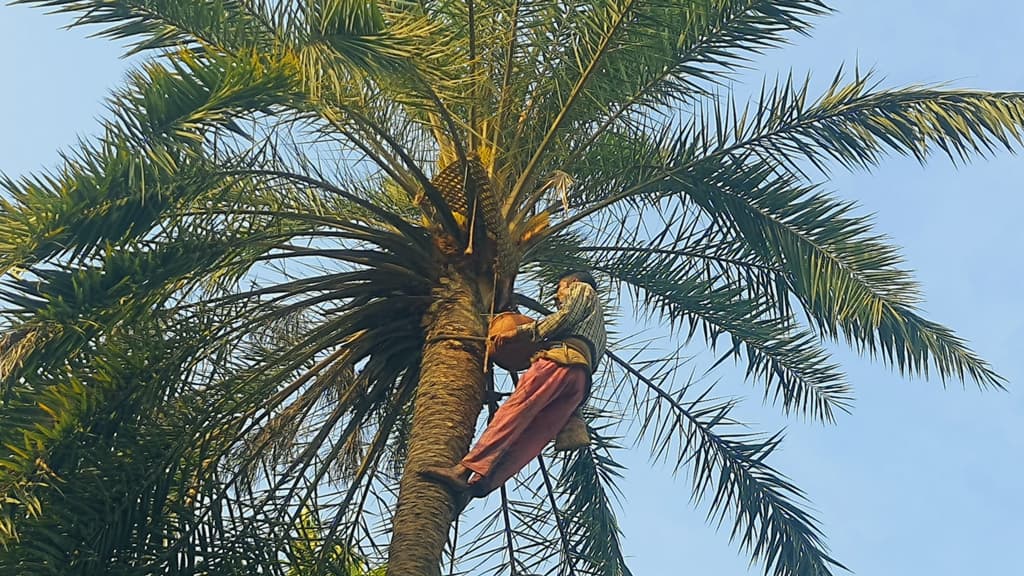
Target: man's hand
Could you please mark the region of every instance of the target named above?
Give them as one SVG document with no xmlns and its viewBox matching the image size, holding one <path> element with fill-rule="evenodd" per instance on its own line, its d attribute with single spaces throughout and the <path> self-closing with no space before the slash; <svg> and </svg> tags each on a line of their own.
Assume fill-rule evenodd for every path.
<svg viewBox="0 0 1024 576">
<path fill-rule="evenodd" d="M 488 335 L 488 344 L 492 350 L 499 348 L 512 341 L 518 338 L 518 332 L 514 329 L 512 330 L 494 332 Z"/>
</svg>

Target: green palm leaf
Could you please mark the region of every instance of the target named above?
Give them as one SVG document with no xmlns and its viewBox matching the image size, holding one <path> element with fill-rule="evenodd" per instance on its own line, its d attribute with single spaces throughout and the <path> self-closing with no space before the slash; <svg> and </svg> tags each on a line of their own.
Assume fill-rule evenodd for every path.
<svg viewBox="0 0 1024 576">
<path fill-rule="evenodd" d="M 844 568 L 828 554 L 821 531 L 813 517 L 799 506 L 804 502 L 803 492 L 764 461 L 781 442 L 781 435 L 762 436 L 745 432 L 732 432 L 742 425 L 731 416 L 736 401 L 709 398 L 709 389 L 690 402 L 682 400 L 690 385 L 673 392 L 662 386 L 672 378 L 671 372 L 656 374 L 654 379 L 618 356 L 610 355 L 611 359 L 625 372 L 626 378 L 637 382 L 636 403 L 647 410 L 640 436 L 649 439 L 654 457 L 674 460 L 675 469 L 690 467 L 694 501 L 701 502 L 709 500 L 708 520 L 720 524 L 732 515 L 731 535 L 754 559 L 764 562 L 766 572 L 778 575 L 832 574 L 833 568 Z"/>
<path fill-rule="evenodd" d="M 568 267 L 597 270 L 611 319 L 631 294 L 648 322 L 674 330 L 670 358 L 629 361 L 610 353 L 594 392 L 611 397 L 600 416 L 624 420 L 653 453 L 688 471 L 694 498 L 766 572 L 782 575 L 830 574 L 837 568 L 800 489 L 767 463 L 782 437 L 738 432 L 734 403 L 670 384 L 677 358 L 700 339 L 722 362 L 734 357 L 783 411 L 829 422 L 849 407 L 853 391 L 822 345 L 841 338 L 904 372 L 1002 386 L 1002 379 L 954 333 L 918 314 L 919 289 L 894 248 L 852 204 L 829 195 L 807 173 L 876 166 L 888 152 L 924 159 L 939 150 L 958 163 L 1018 145 L 1024 125 L 1024 95 L 916 87 L 883 90 L 869 75 L 837 76 L 819 97 L 789 77 L 766 85 L 748 105 L 729 95 L 727 79 L 756 55 L 801 34 L 830 9 L 817 0 L 647 0 L 446 2 L 75 0 L 23 1 L 69 14 L 145 59 L 110 100 L 101 138 L 66 154 L 58 171 L 0 181 L 0 447 L 0 567 L 47 573 L 60 564 L 85 574 L 111 565 L 125 573 L 316 574 L 385 565 L 393 573 L 434 575 L 457 503 L 446 492 L 416 476 L 418 467 L 457 457 L 470 440 L 485 388 L 483 333 L 487 313 L 511 296 L 542 313 L 548 284 Z M 449 570 L 626 574 L 611 494 L 620 468 L 601 429 L 591 449 L 546 461 L 508 487 L 468 540 L 463 525 L 453 535 Z M 460 167 L 484 167 L 471 186 L 443 184 Z M 632 340 L 617 324 L 615 350 Z"/>
</svg>

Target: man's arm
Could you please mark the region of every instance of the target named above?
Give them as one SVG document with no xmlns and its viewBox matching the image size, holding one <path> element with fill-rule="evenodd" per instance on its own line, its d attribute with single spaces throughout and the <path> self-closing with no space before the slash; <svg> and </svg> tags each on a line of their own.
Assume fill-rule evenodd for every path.
<svg viewBox="0 0 1024 576">
<path fill-rule="evenodd" d="M 538 321 L 519 326 L 517 330 L 517 336 L 526 338 L 534 342 L 539 342 L 555 334 L 584 320 L 596 304 L 597 293 L 590 285 L 583 282 L 574 282 L 569 287 L 566 300 L 556 312 Z"/>
</svg>

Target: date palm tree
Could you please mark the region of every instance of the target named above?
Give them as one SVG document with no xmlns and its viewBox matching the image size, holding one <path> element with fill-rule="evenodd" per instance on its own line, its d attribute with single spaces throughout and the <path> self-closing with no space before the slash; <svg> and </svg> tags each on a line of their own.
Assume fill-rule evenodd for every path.
<svg viewBox="0 0 1024 576">
<path fill-rule="evenodd" d="M 624 421 L 628 438 L 687 471 L 694 497 L 769 574 L 825 575 L 839 567 L 797 488 L 768 463 L 781 437 L 739 431 L 734 403 L 675 375 L 679 355 L 706 348 L 715 363 L 734 359 L 784 413 L 830 423 L 851 405 L 851 388 L 823 345 L 839 339 L 905 373 L 1002 387 L 1002 379 L 953 332 L 917 313 L 918 287 L 890 243 L 873 232 L 869 219 L 819 187 L 834 169 L 871 168 L 891 153 L 925 159 L 936 151 L 958 162 L 1013 147 L 1024 133 L 1024 95 L 921 87 L 884 89 L 868 74 L 838 72 L 821 94 L 791 77 L 765 83 L 749 102 L 728 91 L 733 71 L 830 12 L 819 0 L 654 0 L 437 2 L 320 0 L 23 0 L 76 16 L 76 25 L 101 25 L 100 35 L 128 42 L 139 63 L 110 101 L 102 136 L 66 153 L 58 170 L 3 180 L 0 223 L 2 435 L 0 533 L 10 565 L 51 569 L 87 556 L 133 573 L 285 573 L 313 509 L 324 551 L 343 550 L 394 575 L 438 575 L 447 549 L 446 568 L 560 574 L 627 574 L 611 499 L 619 473 L 610 426 Z M 505 386 L 488 367 L 483 342 L 488 314 L 517 305 L 543 313 L 543 289 L 564 270 L 593 269 L 610 307 L 627 300 L 639 316 L 672 329 L 666 356 L 630 355 L 631 334 L 619 334 L 605 360 L 587 411 L 594 439 L 588 449 L 539 460 L 469 530 L 455 523 L 463 503 L 416 473 L 421 467 L 454 462 L 466 452 L 482 414 Z M 70 528 L 73 522 L 110 525 L 103 540 Z"/>
</svg>

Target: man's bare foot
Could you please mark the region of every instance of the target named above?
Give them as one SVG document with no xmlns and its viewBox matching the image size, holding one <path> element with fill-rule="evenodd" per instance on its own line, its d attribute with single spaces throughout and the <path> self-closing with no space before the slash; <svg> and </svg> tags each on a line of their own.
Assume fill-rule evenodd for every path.
<svg viewBox="0 0 1024 576">
<path fill-rule="evenodd" d="M 420 470 L 420 474 L 426 478 L 443 484 L 456 492 L 464 492 L 469 490 L 470 486 L 468 482 L 469 471 L 460 465 L 453 467 L 435 467 L 437 466 L 426 467 Z"/>
</svg>

